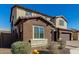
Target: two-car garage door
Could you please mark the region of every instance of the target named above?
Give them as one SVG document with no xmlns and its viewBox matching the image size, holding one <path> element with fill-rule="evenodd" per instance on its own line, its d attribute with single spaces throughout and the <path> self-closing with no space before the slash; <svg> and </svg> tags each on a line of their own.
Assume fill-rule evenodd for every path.
<svg viewBox="0 0 79 59">
<path fill-rule="evenodd" d="M 64 32 L 60 34 L 60 38 L 62 38 L 62 40 L 71 40 L 71 33 L 64 33 Z"/>
</svg>

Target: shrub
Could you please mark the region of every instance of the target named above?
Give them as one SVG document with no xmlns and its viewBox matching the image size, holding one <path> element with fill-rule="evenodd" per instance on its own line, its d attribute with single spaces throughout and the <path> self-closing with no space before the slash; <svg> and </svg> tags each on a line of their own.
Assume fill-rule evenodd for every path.
<svg viewBox="0 0 79 59">
<path fill-rule="evenodd" d="M 59 40 L 59 44 L 60 44 L 59 48 L 61 49 L 65 48 L 66 44 L 66 41 L 64 40 Z"/>
<path fill-rule="evenodd" d="M 52 43 L 49 47 L 49 49 L 50 53 L 57 54 L 59 53 L 58 47 L 55 41 L 54 43 Z"/>
<path fill-rule="evenodd" d="M 19 41 L 14 43 L 11 45 L 11 49 L 13 50 L 11 50 L 13 54 L 26 54 L 31 53 L 31 44 L 29 43 Z"/>
</svg>

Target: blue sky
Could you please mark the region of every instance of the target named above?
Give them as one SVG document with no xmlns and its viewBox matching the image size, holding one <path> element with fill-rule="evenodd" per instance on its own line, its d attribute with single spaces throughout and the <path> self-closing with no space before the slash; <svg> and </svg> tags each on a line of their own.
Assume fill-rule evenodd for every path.
<svg viewBox="0 0 79 59">
<path fill-rule="evenodd" d="M 72 28 L 79 30 L 79 5 L 75 4 L 66 4 L 68 5 L 64 4 L 22 4 L 24 5 L 20 4 L 22 6 L 26 8 L 31 8 L 29 9 L 35 10 L 48 15 L 53 16 L 58 16 L 62 15 L 65 16 L 66 20 L 67 18 L 68 23 L 68 27 L 69 29 Z M 0 4 L 0 29 L 9 29 L 10 31 L 10 17 L 11 7 L 14 5 L 10 4 Z"/>
</svg>

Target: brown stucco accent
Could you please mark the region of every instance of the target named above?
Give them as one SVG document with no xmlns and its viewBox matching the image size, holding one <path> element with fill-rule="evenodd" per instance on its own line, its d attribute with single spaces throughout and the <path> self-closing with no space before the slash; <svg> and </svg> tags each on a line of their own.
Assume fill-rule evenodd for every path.
<svg viewBox="0 0 79 59">
<path fill-rule="evenodd" d="M 50 44 L 51 40 L 54 41 L 54 32 L 52 28 L 56 29 L 55 28 L 53 25 L 52 23 L 51 25 L 51 23 L 47 21 L 42 18 L 38 17 L 33 17 L 35 18 L 27 18 L 29 19 L 25 18 L 19 18 L 19 21 L 14 25 L 18 28 L 19 28 L 19 27 L 22 23 L 22 27 L 20 27 L 20 29 L 22 28 L 22 33 L 18 33 L 18 34 L 22 34 L 22 39 L 20 40 L 27 42 L 31 41 L 31 45 L 32 43 L 36 43 L 37 44 L 38 47 L 38 45 L 37 42 L 38 43 L 42 42 L 43 44 L 46 43 L 42 40 L 33 40 L 33 28 L 34 24 L 36 26 L 43 26 L 45 31 L 44 34 L 44 39 L 47 39 L 47 43 Z M 42 46 L 42 45 L 41 44 L 41 46 Z M 18 29 L 18 30 L 19 30 L 19 29 Z"/>
<path fill-rule="evenodd" d="M 28 20 L 34 19 L 38 19 L 42 20 L 42 21 L 47 23 L 49 25 L 55 28 L 56 28 L 54 24 L 50 21 L 45 19 L 40 16 L 35 16 L 37 17 L 19 17 L 17 21 L 14 25 L 16 26 L 19 22 L 23 21 L 24 22 Z"/>
<path fill-rule="evenodd" d="M 52 38 L 53 40 L 53 36 L 51 32 L 52 31 L 52 27 L 45 22 L 44 22 L 39 19 L 38 20 L 36 19 L 31 19 L 33 20 L 28 20 L 23 23 L 23 41 L 28 41 L 33 39 L 33 26 L 35 25 L 39 26 L 43 26 L 45 30 L 44 34 L 44 38 L 47 39 L 48 39 L 48 43 L 52 42 L 51 41 Z"/>
</svg>

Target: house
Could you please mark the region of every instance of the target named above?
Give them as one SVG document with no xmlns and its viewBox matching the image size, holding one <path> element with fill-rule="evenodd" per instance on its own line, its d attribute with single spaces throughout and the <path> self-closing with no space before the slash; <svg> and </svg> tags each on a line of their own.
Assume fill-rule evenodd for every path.
<svg viewBox="0 0 79 59">
<path fill-rule="evenodd" d="M 72 31 L 67 29 L 67 24 L 68 22 L 64 16 L 49 16 L 45 14 L 35 11 L 34 11 L 30 9 L 29 9 L 19 6 L 16 5 L 12 7 L 11 12 L 10 23 L 11 21 L 11 31 L 12 33 L 16 38 L 17 39 L 21 41 L 28 42 L 32 44 L 30 45 L 34 48 L 35 47 L 40 47 L 44 46 L 42 47 L 46 46 L 52 42 L 59 40 L 60 37 L 62 40 L 69 40 L 67 41 L 72 40 L 73 40 L 73 35 Z"/>
<path fill-rule="evenodd" d="M 22 41 L 29 42 L 31 42 L 31 46 L 34 47 L 47 46 L 47 44 L 51 44 L 49 43 L 54 40 L 54 30 L 56 29 L 54 23 L 50 21 L 51 17 L 47 15 L 42 14 L 38 12 L 30 10 L 31 9 L 26 9 L 22 7 L 18 6 L 14 6 L 13 8 L 12 6 L 11 18 L 10 22 L 11 20 L 11 32 L 14 33 L 14 32 L 18 35 L 14 35 L 18 37 L 16 38 Z"/>
</svg>

